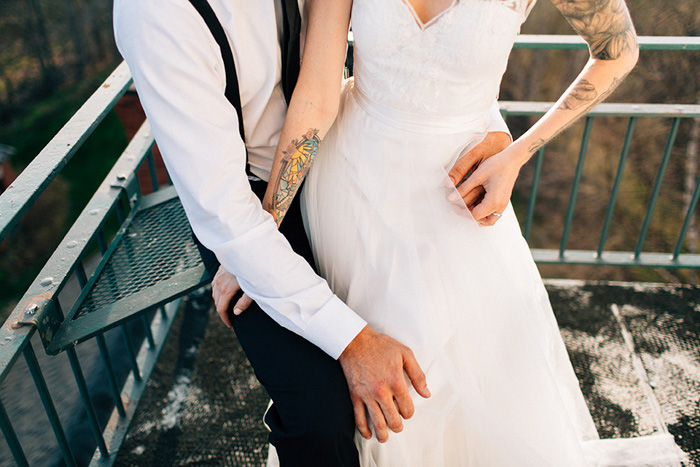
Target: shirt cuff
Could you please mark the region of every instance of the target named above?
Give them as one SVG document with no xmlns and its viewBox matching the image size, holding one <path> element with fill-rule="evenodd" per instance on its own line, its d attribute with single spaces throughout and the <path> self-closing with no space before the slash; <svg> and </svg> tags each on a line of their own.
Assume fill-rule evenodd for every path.
<svg viewBox="0 0 700 467">
<path fill-rule="evenodd" d="M 336 296 L 334 294 L 331 299 L 321 308 L 315 312 L 312 319 L 304 331 L 305 338 L 316 345 L 336 360 L 349 344 L 368 323 L 360 317 Z"/>
</svg>

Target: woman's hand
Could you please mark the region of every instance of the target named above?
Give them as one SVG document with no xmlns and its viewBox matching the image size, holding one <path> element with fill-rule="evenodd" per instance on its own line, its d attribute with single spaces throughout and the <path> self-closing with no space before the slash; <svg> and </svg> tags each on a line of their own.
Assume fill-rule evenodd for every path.
<svg viewBox="0 0 700 467">
<path fill-rule="evenodd" d="M 485 192 L 483 199 L 477 204 L 470 208 L 472 215 L 481 226 L 491 226 L 495 224 L 508 205 L 516 179 L 523 164 L 526 159 L 520 152 L 515 144 L 511 144 L 506 149 L 482 162 L 478 167 L 458 188 L 458 192 L 450 196 L 450 201 L 457 202 L 462 197 L 481 186 Z"/>
<path fill-rule="evenodd" d="M 511 143 L 511 138 L 509 134 L 499 131 L 488 132 L 483 141 L 459 158 L 448 174 L 452 183 L 458 190 L 463 180 L 485 160 L 499 153 L 508 147 Z M 473 191 L 460 191 L 460 194 L 466 205 L 470 209 L 475 205 L 483 198 L 484 192 L 483 187 L 478 186 Z"/>
</svg>

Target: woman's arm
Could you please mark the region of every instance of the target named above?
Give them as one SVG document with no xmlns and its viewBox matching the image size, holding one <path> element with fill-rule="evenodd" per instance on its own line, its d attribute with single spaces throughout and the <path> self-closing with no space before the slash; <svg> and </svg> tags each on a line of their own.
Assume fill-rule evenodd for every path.
<svg viewBox="0 0 700 467">
<path fill-rule="evenodd" d="M 337 114 L 350 18 L 351 0 L 341 0 L 333 1 L 315 0 L 310 2 L 309 8 L 307 34 L 299 78 L 291 100 L 271 171 L 270 181 L 263 202 L 263 208 L 271 213 L 279 226 L 283 219 L 296 193 L 312 164 L 320 142 L 330 128 Z"/>
<path fill-rule="evenodd" d="M 556 103 L 536 124 L 500 154 L 484 162 L 458 189 L 462 196 L 481 184 L 487 192 L 483 201 L 472 209 L 473 216 L 481 225 L 493 225 L 499 217 L 492 213 L 502 213 L 509 201 L 516 178 L 520 169 L 536 151 L 604 99 L 613 91 L 634 66 L 638 57 L 638 48 L 636 34 L 624 0 L 551 0 L 589 45 L 590 59 L 577 78 Z"/>
</svg>

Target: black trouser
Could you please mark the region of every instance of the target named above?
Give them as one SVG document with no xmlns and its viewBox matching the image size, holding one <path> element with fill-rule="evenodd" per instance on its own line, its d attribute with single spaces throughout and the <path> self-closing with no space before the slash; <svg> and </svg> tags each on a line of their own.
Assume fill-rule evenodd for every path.
<svg viewBox="0 0 700 467">
<path fill-rule="evenodd" d="M 353 410 L 346 381 L 339 363 L 314 345 L 278 324 L 254 303 L 246 311 L 232 320 L 235 333 L 261 384 L 265 387 L 273 402 L 265 417 L 265 421 L 271 430 L 270 441 L 276 448 L 282 467 L 293 466 L 359 466 L 359 459 L 353 440 L 355 428 Z M 291 206 L 280 229 L 296 252 L 304 257 L 310 264 L 314 264 L 310 246 L 304 230 L 297 196 Z M 219 266 L 212 252 L 203 251 L 202 255 L 205 265 L 212 275 Z M 266 182 L 251 182 L 254 193 L 262 199 L 266 186 Z M 230 303 L 230 312 L 238 296 Z"/>
</svg>

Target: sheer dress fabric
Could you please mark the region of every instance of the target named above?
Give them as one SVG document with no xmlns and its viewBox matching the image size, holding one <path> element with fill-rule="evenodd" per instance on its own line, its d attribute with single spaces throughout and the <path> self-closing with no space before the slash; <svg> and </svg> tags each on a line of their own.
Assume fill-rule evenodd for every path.
<svg viewBox="0 0 700 467">
<path fill-rule="evenodd" d="M 416 410 L 400 434 L 391 433 L 386 444 L 356 436 L 362 466 L 506 466 L 675 465 L 681 454 L 668 434 L 621 442 L 600 441 L 564 346 L 546 292 L 510 205 L 494 227 L 480 228 L 464 205 L 450 203 L 447 198 L 453 191 L 446 174 L 460 155 L 484 138 L 490 105 L 496 100 L 510 50 L 531 6 L 524 0 L 459 0 L 425 25 L 403 0 L 354 0 L 352 12 L 355 78 L 345 82 L 338 118 L 320 148 L 301 195 L 305 221 L 320 271 L 336 294 L 375 329 L 411 347 L 426 375 L 432 397 L 426 400 L 411 391 Z"/>
</svg>

